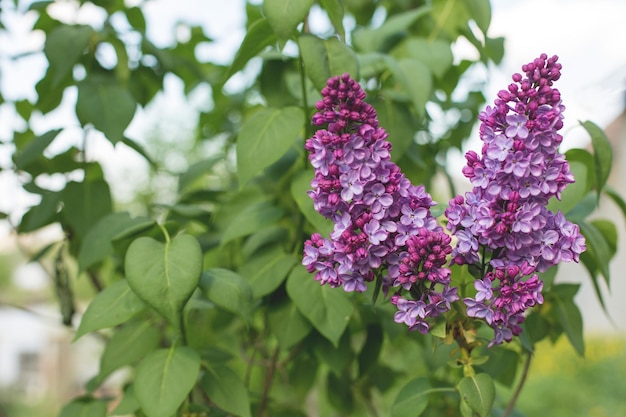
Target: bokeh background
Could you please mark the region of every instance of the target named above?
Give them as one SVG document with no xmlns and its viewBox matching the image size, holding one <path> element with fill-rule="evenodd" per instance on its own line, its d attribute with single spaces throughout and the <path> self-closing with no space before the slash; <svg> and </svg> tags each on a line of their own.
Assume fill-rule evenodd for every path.
<svg viewBox="0 0 626 417">
<path fill-rule="evenodd" d="M 9 215 L 0 221 L 0 416 L 55 416 L 60 404 L 79 394 L 82 384 L 97 373 L 101 342 L 91 335 L 72 344 L 73 332 L 62 325 L 48 273 L 38 263 L 28 262 L 29 257 L 61 232 L 53 226 L 18 239 L 11 228 L 36 200 L 23 192 L 11 170 L 10 134 L 19 122 L 10 109 L 0 105 L 0 211 Z M 590 119 L 605 129 L 614 147 L 614 171 L 608 183 L 626 195 L 626 53 L 626 2 L 622 0 L 520 0 L 492 0 L 491 36 L 505 36 L 505 56 L 500 66 L 481 67 L 472 75 L 490 100 L 508 81 L 508 77 L 524 63 L 541 52 L 558 55 L 565 69 L 558 85 L 567 106 L 564 148 L 587 146 L 587 136 L 577 121 Z M 583 284 L 576 300 L 583 314 L 587 347 L 586 358 L 579 358 L 564 338 L 553 345 L 543 341 L 534 362 L 527 387 L 520 398 L 518 407 L 529 416 L 626 416 L 626 304 L 626 242 L 623 233 L 612 269 L 611 289 L 605 287 L 607 312 L 603 310 L 582 268 L 568 265 L 562 267 L 556 280 Z M 148 36 L 161 48 L 186 35 L 187 25 L 200 25 L 214 42 L 196 50 L 197 54 L 225 64 L 231 61 L 245 34 L 244 0 L 153 0 L 126 2 L 141 5 L 146 16 Z M 135 115 L 128 134 L 152 150 L 153 157 L 175 172 L 185 166 L 186 154 L 192 150 L 194 124 L 210 93 L 199 89 L 185 99 L 181 80 L 168 74 L 164 91 L 153 104 Z M 43 54 L 28 54 L 41 49 L 45 37 L 31 31 L 34 16 L 20 12 L 28 7 L 29 1 L 0 0 L 2 7 L 0 17 L 7 30 L 0 32 L 0 90 L 6 99 L 35 98 L 35 85 L 47 68 Z M 134 200 L 148 192 L 167 200 L 172 178 L 152 174 L 144 159 L 125 147 L 114 147 L 104 139 L 91 150 L 103 166 L 116 201 L 132 207 Z M 58 1 L 51 7 L 58 19 L 74 19 L 79 23 L 96 24 L 103 19 L 96 9 L 69 1 Z M 68 104 L 36 121 L 41 130 L 73 117 L 72 96 L 63 98 Z M 602 202 L 599 216 L 614 219 L 622 233 L 626 227 L 615 206 Z M 259 69 L 252 64 L 225 86 L 234 90 Z M 457 61 L 474 52 L 470 46 L 458 41 L 453 50 Z M 87 283 L 78 283 L 77 296 L 90 294 Z M 450 164 L 463 164 L 461 153 L 450 156 Z M 465 146 L 475 148 L 479 138 L 475 135 Z M 123 378 L 123 372 L 111 378 L 111 385 Z"/>
</svg>

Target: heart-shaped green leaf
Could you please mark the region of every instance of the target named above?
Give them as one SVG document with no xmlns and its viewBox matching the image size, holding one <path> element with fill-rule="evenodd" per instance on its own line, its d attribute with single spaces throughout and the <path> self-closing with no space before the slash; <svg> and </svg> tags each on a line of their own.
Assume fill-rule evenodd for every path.
<svg viewBox="0 0 626 417">
<path fill-rule="evenodd" d="M 195 384 L 199 374 L 200 366 L 200 358 L 194 349 L 184 347 L 173 347 L 169 349 L 160 349 L 149 354 L 137 367 L 134 385 L 134 393 L 144 413 L 149 417 L 171 417 L 182 403 Z"/>
<path fill-rule="evenodd" d="M 125 267 L 129 285 L 134 292 L 145 302 L 176 326 L 180 324 L 181 313 L 185 304 L 198 284 L 202 270 L 202 252 L 198 241 L 190 235 L 179 235 L 165 244 L 148 237 L 141 237 L 132 242 L 126 254 Z"/>
</svg>

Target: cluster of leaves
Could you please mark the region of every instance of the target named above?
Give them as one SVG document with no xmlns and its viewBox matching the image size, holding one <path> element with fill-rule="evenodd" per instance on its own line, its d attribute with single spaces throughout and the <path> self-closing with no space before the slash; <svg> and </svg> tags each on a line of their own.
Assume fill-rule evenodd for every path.
<svg viewBox="0 0 626 417">
<path fill-rule="evenodd" d="M 494 380 L 509 387 L 515 383 L 520 358 L 540 340 L 566 334 L 579 353 L 583 354 L 582 318 L 573 300 L 577 285 L 555 283 L 546 275 L 546 303 L 529 316 L 521 343 L 485 350 L 481 330 L 462 337 L 476 346 L 470 357 L 461 357 L 451 344 L 463 329 L 441 326 L 429 338 L 407 333 L 404 326 L 394 324 L 389 303 L 371 304 L 371 294 L 349 294 L 319 286 L 300 264 L 303 241 L 315 230 L 327 234 L 332 225 L 317 215 L 306 193 L 312 176 L 302 144 L 312 133 L 310 119 L 328 77 L 347 72 L 363 83 L 393 146 L 393 159 L 413 182 L 429 186 L 438 174 L 453 180 L 444 162 L 448 149 L 459 148 L 469 135 L 485 99 L 462 82 L 474 67 L 502 60 L 504 39 L 487 36 L 491 16 L 489 0 L 388 0 L 266 0 L 260 5 L 246 4 L 247 32 L 230 66 L 197 60 L 196 47 L 211 40 L 200 27 L 191 27 L 189 38 L 162 49 L 150 42 L 141 5 L 128 8 L 122 0 L 80 0 L 75 7 L 98 7 L 106 18 L 99 27 L 58 21 L 49 14 L 55 2 L 34 2 L 27 11 L 37 15 L 33 28 L 47 35 L 43 51 L 50 66 L 36 86 L 37 100 L 7 101 L 26 123 L 27 130 L 14 132 L 13 170 L 19 174 L 25 191 L 40 196 L 40 203 L 25 212 L 16 232 L 29 233 L 51 224 L 60 224 L 64 238 L 35 256 L 36 260 L 54 259 L 55 282 L 65 323 L 71 325 L 75 310 L 72 288 L 77 280 L 89 279 L 96 291 L 78 325 L 76 339 L 96 331 L 107 339 L 98 374 L 85 386 L 86 394 L 62 408 L 61 417 L 108 415 L 109 399 L 98 395 L 98 389 L 114 371 L 128 366 L 133 370 L 110 415 L 165 417 L 175 415 L 234 416 L 375 415 L 448 415 L 487 416 L 493 405 L 504 408 L 506 399 L 495 399 Z M 162 89 L 165 75 L 178 76 L 188 94 L 199 86 L 210 86 L 212 106 L 198 117 L 197 142 L 219 141 L 223 153 L 192 163 L 179 177 L 175 204 L 157 206 L 166 213 L 159 219 L 116 209 L 102 167 L 85 153 L 90 141 L 105 139 L 132 147 L 152 164 L 150 149 L 125 134 L 138 106 L 147 106 Z M 592 122 L 583 123 L 593 139 L 594 153 L 575 149 L 566 154 L 578 181 L 554 205 L 580 224 L 589 246 L 583 260 L 602 300 L 599 277 L 609 283 L 608 263 L 614 254 L 617 231 L 609 220 L 586 221 L 604 191 L 626 211 L 623 199 L 605 187 L 612 154 L 603 133 Z M 75 109 L 81 132 L 63 126 L 40 134 L 30 130 L 30 120 L 58 109 L 67 90 L 77 90 Z M 236 93 L 223 88 L 225 83 L 252 61 L 260 62 L 260 71 Z M 454 62 L 451 46 L 461 36 L 475 46 L 479 59 Z M 52 155 L 45 150 L 66 133 L 83 136 L 83 145 Z M 473 279 L 465 268 L 454 268 L 454 283 L 471 293 Z M 65 180 L 61 188 L 49 189 L 38 179 L 59 173 Z M 442 202 L 455 193 L 452 185 L 449 193 L 432 193 Z M 329 24 L 315 25 L 308 16 L 313 13 Z M 236 154 L 236 170 L 228 158 Z"/>
</svg>

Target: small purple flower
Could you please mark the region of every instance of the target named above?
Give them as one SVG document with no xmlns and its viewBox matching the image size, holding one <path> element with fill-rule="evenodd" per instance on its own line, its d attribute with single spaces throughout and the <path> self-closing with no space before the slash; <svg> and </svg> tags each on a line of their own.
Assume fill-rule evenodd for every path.
<svg viewBox="0 0 626 417">
<path fill-rule="evenodd" d="M 474 286 L 477 291 L 475 298 L 476 302 L 486 301 L 490 300 L 493 296 L 492 285 L 491 280 L 487 279 L 481 280 L 475 280 Z"/>
<path fill-rule="evenodd" d="M 349 173 L 341 175 L 340 179 L 340 183 L 343 188 L 341 192 L 341 196 L 344 201 L 348 202 L 356 196 L 360 196 L 363 191 L 363 186 L 360 181 L 359 173 L 355 171 L 350 171 Z"/>
<path fill-rule="evenodd" d="M 408 205 L 406 204 L 401 207 L 401 213 L 403 214 L 400 219 L 400 221 L 404 226 L 413 225 L 421 228 L 424 224 L 424 220 L 427 216 L 429 214 L 427 209 L 423 207 L 418 207 L 413 209 Z"/>
<path fill-rule="evenodd" d="M 386 192 L 384 184 L 379 183 L 375 183 L 371 188 L 370 192 L 365 195 L 363 199 L 363 203 L 369 205 L 371 208 L 372 213 L 377 213 L 384 209 L 390 207 L 393 203 L 393 198 L 390 194 Z"/>
<path fill-rule="evenodd" d="M 528 119 L 524 115 L 516 114 L 507 115 L 505 119 L 509 125 L 505 131 L 505 135 L 510 138 L 518 137 L 521 139 L 525 139 L 529 136 L 529 131 L 526 125 Z"/>
<path fill-rule="evenodd" d="M 370 243 L 374 245 L 378 245 L 388 237 L 388 232 L 383 228 L 381 226 L 378 220 L 373 219 L 365 225 L 363 230 L 369 238 Z"/>
<path fill-rule="evenodd" d="M 471 298 L 467 298 L 463 300 L 467 307 L 467 315 L 470 317 L 480 318 L 484 319 L 489 324 L 493 323 L 493 318 L 494 314 L 493 310 L 483 303 L 475 300 Z"/>
<path fill-rule="evenodd" d="M 512 147 L 514 142 L 513 138 L 503 135 L 498 135 L 490 145 L 487 149 L 487 156 L 493 159 L 500 161 L 504 161 L 507 157 Z"/>
</svg>

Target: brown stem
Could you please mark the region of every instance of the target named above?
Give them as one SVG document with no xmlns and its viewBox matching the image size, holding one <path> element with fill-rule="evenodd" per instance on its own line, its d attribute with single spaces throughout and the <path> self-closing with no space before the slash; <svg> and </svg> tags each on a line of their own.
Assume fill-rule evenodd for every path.
<svg viewBox="0 0 626 417">
<path fill-rule="evenodd" d="M 269 394 L 273 380 L 276 367 L 280 350 L 278 346 L 274 350 L 271 361 L 270 365 L 266 371 L 264 385 L 262 394 L 256 416 L 261 417 L 264 415 L 265 409 L 267 405 Z"/>
<path fill-rule="evenodd" d="M 508 404 L 506 409 L 501 417 L 509 417 L 513 410 L 527 378 L 530 368 L 531 361 L 532 357 L 532 353 L 528 352 L 521 378 Z"/>
</svg>

